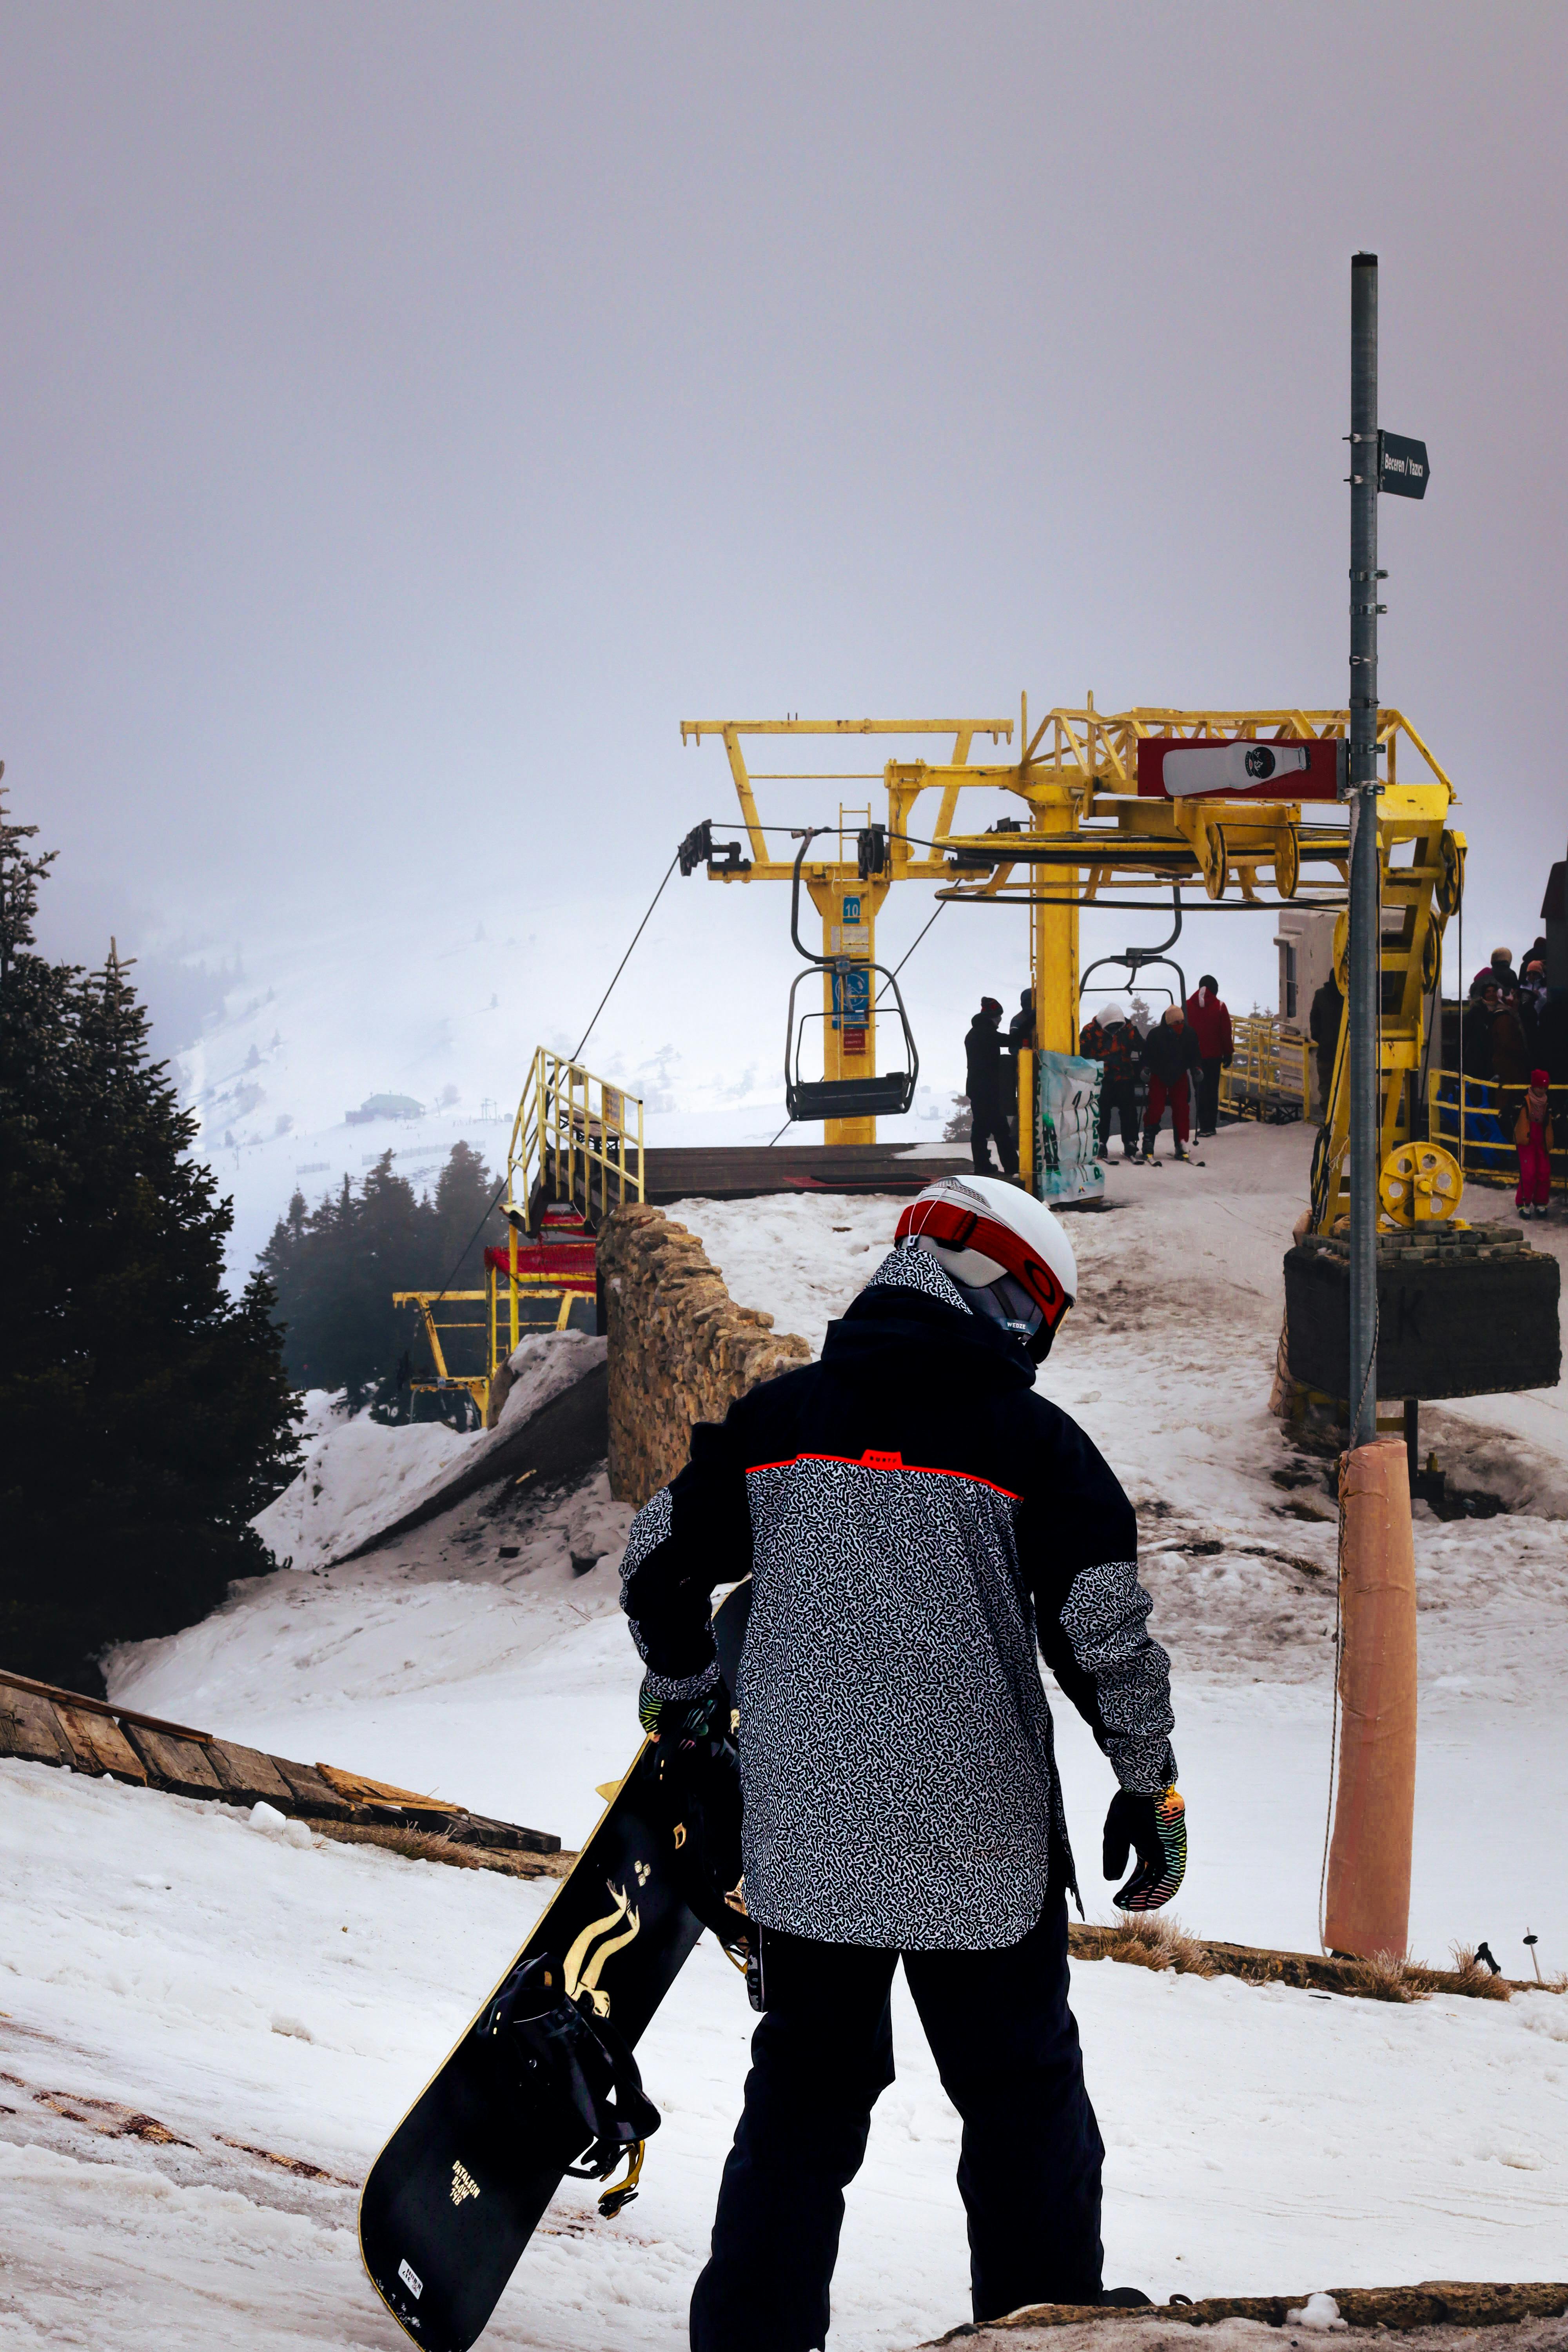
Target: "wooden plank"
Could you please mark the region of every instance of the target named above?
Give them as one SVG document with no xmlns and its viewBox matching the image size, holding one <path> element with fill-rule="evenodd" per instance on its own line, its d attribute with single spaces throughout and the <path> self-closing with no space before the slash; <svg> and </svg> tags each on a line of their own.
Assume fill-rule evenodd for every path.
<svg viewBox="0 0 1568 2352">
<path fill-rule="evenodd" d="M 353 1818 L 354 1807 L 334 1790 L 313 1766 L 280 1757 L 273 1757 L 271 1760 L 289 1786 L 292 1801 L 292 1809 L 307 1816 L 346 1821 Z"/>
<path fill-rule="evenodd" d="M 938 1176 L 968 1164 L 959 1147 L 951 1158 L 912 1153 L 906 1148 L 879 1144 L 856 1146 L 735 1147 L 671 1147 L 649 1149 L 645 1160 L 646 1197 L 651 1205 L 668 1205 L 682 1198 L 739 1199 L 796 1192 L 916 1193 Z"/>
<path fill-rule="evenodd" d="M 562 1852 L 559 1836 L 489 1818 L 459 1812 L 449 1833 L 455 1843 L 470 1844 L 493 1850 L 552 1854 Z"/>
<path fill-rule="evenodd" d="M 53 1709 L 45 1699 L 18 1685 L 0 1685 L 0 1754 L 59 1766 L 75 1767 L 74 1751 Z"/>
<path fill-rule="evenodd" d="M 318 1760 L 315 1769 L 333 1791 L 353 1803 L 374 1805 L 408 1813 L 435 1813 L 448 1817 L 461 1811 L 447 1801 L 380 1782 Z"/>
<path fill-rule="evenodd" d="M 162 1788 L 187 1796 L 205 1798 L 222 1793 L 222 1785 L 202 1746 L 159 1732 L 139 1724 L 130 1726 L 130 1738 L 153 1781 Z"/>
<path fill-rule="evenodd" d="M 248 1802 L 266 1801 L 283 1811 L 292 1810 L 293 1793 L 268 1754 L 249 1748 L 215 1738 L 206 1742 L 205 1753 L 216 1776 L 225 1798 L 242 1800 Z"/>
<path fill-rule="evenodd" d="M 0 1688 L 16 1688 L 52 1701 L 61 1701 L 79 1710 L 112 1717 L 119 1720 L 200 1743 L 210 1736 L 205 1732 L 123 1707 L 103 1700 L 5 1670 L 0 1668 Z"/>
<path fill-rule="evenodd" d="M 107 1773 L 113 1777 L 144 1786 L 147 1780 L 146 1769 L 111 1717 L 97 1715 L 56 1701 L 54 1711 L 75 1751 L 79 1769 L 92 1773 Z"/>
</svg>

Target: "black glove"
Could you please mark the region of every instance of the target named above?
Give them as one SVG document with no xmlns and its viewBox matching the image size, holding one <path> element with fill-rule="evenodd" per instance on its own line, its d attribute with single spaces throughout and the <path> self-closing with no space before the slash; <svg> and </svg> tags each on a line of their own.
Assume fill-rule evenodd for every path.
<svg viewBox="0 0 1568 2352">
<path fill-rule="evenodd" d="M 671 1817 L 679 1881 L 689 1908 L 724 1941 L 733 1945 L 744 1916 L 726 1901 L 742 1878 L 742 1790 L 730 1694 L 721 1681 L 697 1698 L 643 1701 L 638 1714 L 655 1747 L 658 1784 Z"/>
<path fill-rule="evenodd" d="M 1139 1865 L 1111 1899 L 1119 1909 L 1135 1912 L 1160 1908 L 1177 1893 L 1184 1875 L 1187 1850 L 1184 1802 L 1174 1784 L 1151 1795 L 1119 1790 L 1108 1811 L 1103 1832 L 1103 1874 L 1108 1879 L 1119 1877 L 1127 1866 L 1130 1847 L 1136 1852 Z"/>
</svg>

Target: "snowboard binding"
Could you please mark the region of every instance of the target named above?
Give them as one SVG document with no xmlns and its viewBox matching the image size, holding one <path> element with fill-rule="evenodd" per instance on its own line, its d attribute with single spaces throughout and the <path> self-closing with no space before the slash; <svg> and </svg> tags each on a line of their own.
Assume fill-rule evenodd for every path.
<svg viewBox="0 0 1568 2352">
<path fill-rule="evenodd" d="M 478 2038 L 494 2044 L 521 2092 L 538 2108 L 554 2155 L 572 2178 L 605 2179 L 625 2157 L 627 2174 L 598 2198 L 600 2213 L 610 2219 L 637 2195 L 646 2141 L 659 2127 L 661 2115 L 646 2095 L 632 2050 L 610 2022 L 568 1995 L 561 1963 L 547 1953 L 522 1963 L 509 1978 L 475 2028 Z"/>
<path fill-rule="evenodd" d="M 756 1937 L 739 1891 L 742 1874 L 742 1792 L 732 1707 L 721 1686 L 712 1705 L 711 1719 L 661 1729 L 656 1745 L 654 1773 L 674 1846 L 674 1875 L 687 1906 L 712 1934 L 732 1964 L 751 1975 Z"/>
</svg>

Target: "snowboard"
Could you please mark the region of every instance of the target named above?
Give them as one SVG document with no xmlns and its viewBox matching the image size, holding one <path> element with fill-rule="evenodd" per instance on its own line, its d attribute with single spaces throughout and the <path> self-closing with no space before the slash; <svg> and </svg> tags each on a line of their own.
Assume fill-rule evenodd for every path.
<svg viewBox="0 0 1568 2352">
<path fill-rule="evenodd" d="M 678 1830 L 658 1788 L 654 1745 L 645 1740 L 566 1878 L 457 2044 L 395 2129 L 365 2179 L 358 2210 L 361 2257 L 376 2293 L 408 2336 L 429 2352 L 468 2352 L 484 2328 L 566 2170 L 540 2108 L 528 2096 L 486 2027 L 503 1989 L 525 1963 L 547 1958 L 557 1966 L 569 2000 L 586 2001 L 627 2045 L 637 2044 L 704 1929 L 683 1897 L 672 1866 Z M 726 1595 L 714 1614 L 715 1636 L 727 1686 L 734 1692 L 751 1591 L 749 1579 Z M 608 2219 L 634 2194 L 639 2157 L 626 2180 L 604 2192 L 600 2205 Z"/>
</svg>

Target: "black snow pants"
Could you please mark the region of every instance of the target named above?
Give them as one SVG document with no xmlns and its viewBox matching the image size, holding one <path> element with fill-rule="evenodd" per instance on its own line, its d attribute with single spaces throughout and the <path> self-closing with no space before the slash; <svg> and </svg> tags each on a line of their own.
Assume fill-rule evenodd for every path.
<svg viewBox="0 0 1568 2352">
<path fill-rule="evenodd" d="M 973 1164 L 977 1172 L 996 1173 L 989 1155 L 988 1139 L 994 1138 L 1003 1174 L 1015 1174 L 1018 1165 L 1017 1150 L 1005 1114 L 1000 1094 L 994 1097 L 971 1101 L 971 1138 Z"/>
<path fill-rule="evenodd" d="M 1132 1078 L 1117 1081 L 1102 1081 L 1100 1117 L 1099 1151 L 1101 1157 L 1105 1156 L 1110 1134 L 1113 1112 L 1119 1117 L 1124 1153 L 1131 1156 L 1140 1149 L 1140 1133 L 1136 1083 Z"/>
<path fill-rule="evenodd" d="M 889 2000 L 896 1952 L 822 1943 L 763 1929 L 763 1969 L 768 2008 L 754 2035 L 742 2116 L 722 2177 L 710 2258 L 695 2288 L 689 2332 L 693 2352 L 806 2352 L 825 2345 L 846 2188 L 861 2167 L 874 2100 L 894 2079 Z M 1068 2006 L 1066 1898 L 1053 1894 L 1037 1927 L 1016 1946 L 987 1952 L 906 1952 L 905 1975 L 945 2089 L 963 2121 L 958 2185 L 967 2211 L 973 2314 L 981 2321 L 1040 2300 L 1092 2305 L 1101 2293 L 1101 2139 L 1085 2086 L 1077 2029 Z"/>
<path fill-rule="evenodd" d="M 1197 1084 L 1197 1128 L 1200 1135 L 1211 1135 L 1216 1133 L 1223 1059 L 1219 1055 L 1203 1058 Z"/>
</svg>

